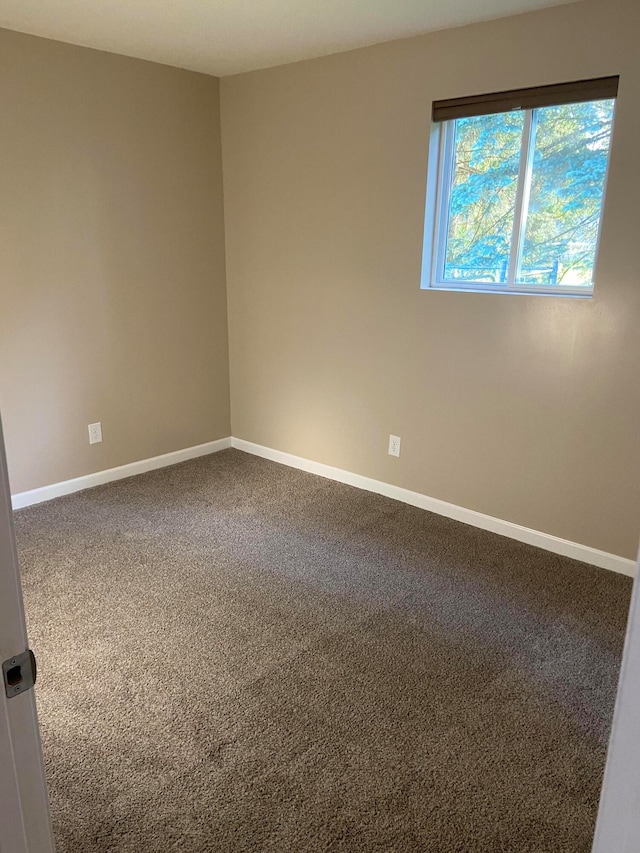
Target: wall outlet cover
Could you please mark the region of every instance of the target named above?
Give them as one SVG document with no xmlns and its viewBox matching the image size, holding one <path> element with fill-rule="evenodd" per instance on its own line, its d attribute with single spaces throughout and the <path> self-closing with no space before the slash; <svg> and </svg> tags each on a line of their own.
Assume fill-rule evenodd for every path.
<svg viewBox="0 0 640 853">
<path fill-rule="evenodd" d="M 389 435 L 389 441 L 388 454 L 399 458 L 400 452 L 401 439 L 399 436 Z"/>
<path fill-rule="evenodd" d="M 88 425 L 89 439 L 89 443 L 93 444 L 102 442 L 102 431 L 101 422 L 96 423 Z"/>
</svg>

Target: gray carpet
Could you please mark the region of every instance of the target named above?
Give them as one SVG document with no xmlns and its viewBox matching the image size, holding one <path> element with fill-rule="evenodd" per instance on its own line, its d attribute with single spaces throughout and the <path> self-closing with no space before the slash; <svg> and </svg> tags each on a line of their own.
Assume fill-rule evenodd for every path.
<svg viewBox="0 0 640 853">
<path fill-rule="evenodd" d="M 58 853 L 199 853 L 365 851 L 452 853 L 588 853 L 594 826 L 632 581 L 352 488 L 231 450 L 17 512 L 16 521 L 30 636 L 41 666 L 37 691 Z"/>
</svg>

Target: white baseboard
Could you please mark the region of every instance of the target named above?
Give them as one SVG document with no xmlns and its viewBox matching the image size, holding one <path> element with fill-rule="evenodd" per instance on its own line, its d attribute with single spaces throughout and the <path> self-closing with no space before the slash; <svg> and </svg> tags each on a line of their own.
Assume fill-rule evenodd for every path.
<svg viewBox="0 0 640 853">
<path fill-rule="evenodd" d="M 230 437 L 218 440 L 120 466 L 13 495 L 12 500 L 13 510 L 25 507 L 96 486 L 168 466 L 223 450 L 232 446 L 232 441 Z"/>
<path fill-rule="evenodd" d="M 377 480 L 240 439 L 231 438 L 232 447 L 273 461 L 368 491 L 377 493 L 410 505 L 489 531 L 586 563 L 633 577 L 636 573 L 636 563 L 632 560 L 535 530 L 472 510 Z"/>
<path fill-rule="evenodd" d="M 636 563 L 632 560 L 538 531 L 371 478 L 233 437 L 228 437 L 214 441 L 69 480 L 13 495 L 11 504 L 15 510 L 99 485 L 165 467 L 232 447 L 260 457 L 368 491 L 489 531 L 586 563 L 633 577 L 636 573 Z"/>
</svg>

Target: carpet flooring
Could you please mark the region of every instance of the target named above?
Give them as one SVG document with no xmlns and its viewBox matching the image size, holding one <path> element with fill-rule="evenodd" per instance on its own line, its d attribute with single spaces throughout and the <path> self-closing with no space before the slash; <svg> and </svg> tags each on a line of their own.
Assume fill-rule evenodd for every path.
<svg viewBox="0 0 640 853">
<path fill-rule="evenodd" d="M 37 694 L 58 853 L 315 853 L 320 851 L 470 853 L 587 853 L 593 834 L 632 581 L 372 494 L 230 450 L 18 511 L 16 524 L 30 637 L 39 662 Z"/>
</svg>

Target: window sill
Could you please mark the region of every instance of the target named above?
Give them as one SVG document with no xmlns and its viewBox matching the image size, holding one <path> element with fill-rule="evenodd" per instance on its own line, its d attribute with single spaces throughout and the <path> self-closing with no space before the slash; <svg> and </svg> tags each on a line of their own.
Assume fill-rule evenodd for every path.
<svg viewBox="0 0 640 853">
<path fill-rule="evenodd" d="M 582 299 L 593 298 L 593 288 L 582 287 L 573 289 L 544 287 L 540 288 L 526 288 L 484 287 L 480 284 L 471 286 L 463 284 L 459 285 L 448 283 L 421 285 L 421 290 L 430 291 L 475 293 L 488 294 L 500 294 L 532 296 L 563 297 Z"/>
</svg>

